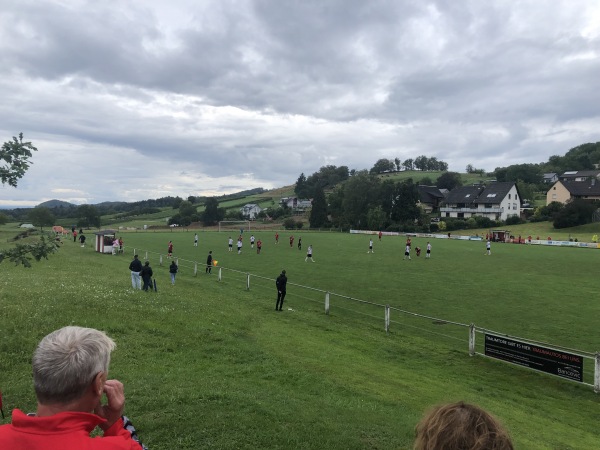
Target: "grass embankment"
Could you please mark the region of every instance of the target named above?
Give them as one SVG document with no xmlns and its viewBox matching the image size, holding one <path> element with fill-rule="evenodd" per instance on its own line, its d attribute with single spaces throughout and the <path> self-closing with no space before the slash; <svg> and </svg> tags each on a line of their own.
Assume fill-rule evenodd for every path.
<svg viewBox="0 0 600 450">
<path fill-rule="evenodd" d="M 5 409 L 35 410 L 30 364 L 32 351 L 41 337 L 60 326 L 74 324 L 105 329 L 117 342 L 110 375 L 126 383 L 127 411 L 151 449 L 244 448 L 411 448 L 414 424 L 432 404 L 462 399 L 480 404 L 504 420 L 519 449 L 589 449 L 597 447 L 598 397 L 591 388 L 480 357 L 468 357 L 466 330 L 394 315 L 390 334 L 383 332 L 383 310 L 332 296 L 330 317 L 323 314 L 323 294 L 290 285 L 284 312 L 276 313 L 273 280 L 284 267 L 292 282 L 463 323 L 473 323 L 500 331 L 592 351 L 600 349 L 595 288 L 588 272 L 600 254 L 595 250 L 494 244 L 491 257 L 484 256 L 483 243 L 433 240 L 433 259 L 402 261 L 404 238 L 387 238 L 375 244 L 375 254 L 367 254 L 368 237 L 333 233 L 294 233 L 303 237 L 303 251 L 288 247 L 288 232 L 281 232 L 280 245 L 274 246 L 272 232 L 255 234 L 265 242 L 261 256 L 248 248 L 248 235 L 242 255 L 227 252 L 227 233 L 200 233 L 200 247 L 193 247 L 193 233 L 124 233 L 128 256 L 101 255 L 68 241 L 57 254 L 28 270 L 2 263 L 0 282 L 0 383 L 5 399 Z M 148 252 L 158 280 L 159 293 L 133 292 L 127 268 L 134 247 Z M 190 261 L 203 262 L 210 248 L 221 266 L 270 278 L 251 277 L 251 291 L 245 290 L 245 274 L 224 269 L 222 283 L 202 271 L 194 278 Z M 169 286 L 166 264 L 160 268 L 157 253 L 164 254 L 168 240 L 173 240 L 182 267 L 175 286 Z M 313 244 L 316 263 L 304 263 L 306 245 Z M 413 244 L 425 247 L 424 239 L 413 240 Z"/>
</svg>

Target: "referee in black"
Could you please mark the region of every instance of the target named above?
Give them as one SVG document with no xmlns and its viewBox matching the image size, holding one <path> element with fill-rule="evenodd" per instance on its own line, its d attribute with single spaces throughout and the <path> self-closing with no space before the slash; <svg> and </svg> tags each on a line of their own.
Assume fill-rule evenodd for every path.
<svg viewBox="0 0 600 450">
<path fill-rule="evenodd" d="M 286 293 L 286 286 L 287 282 L 286 271 L 283 269 L 281 273 L 276 280 L 276 285 L 278 293 L 277 298 L 276 307 L 276 311 L 282 311 L 283 304 Z"/>
</svg>

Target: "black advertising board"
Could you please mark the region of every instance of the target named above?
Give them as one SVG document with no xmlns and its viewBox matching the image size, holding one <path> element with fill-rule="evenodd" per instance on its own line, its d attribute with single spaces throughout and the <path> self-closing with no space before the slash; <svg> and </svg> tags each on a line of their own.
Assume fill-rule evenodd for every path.
<svg viewBox="0 0 600 450">
<path fill-rule="evenodd" d="M 529 343 L 516 341 L 503 337 L 489 334 L 485 334 L 485 355 L 494 358 L 548 373 L 571 380 L 583 382 L 583 359 L 581 356 L 543 347 Z"/>
</svg>

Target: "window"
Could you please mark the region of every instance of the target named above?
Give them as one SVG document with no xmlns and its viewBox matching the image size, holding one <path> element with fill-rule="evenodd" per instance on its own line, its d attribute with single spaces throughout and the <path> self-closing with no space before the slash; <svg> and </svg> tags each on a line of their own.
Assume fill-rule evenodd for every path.
<svg viewBox="0 0 600 450">
<path fill-rule="evenodd" d="M 489 198 L 493 198 L 496 197 L 497 194 L 495 193 L 489 193 L 491 194 L 487 194 L 488 199 Z"/>
<path fill-rule="evenodd" d="M 552 195 L 552 199 L 555 200 L 557 198 L 557 194 L 553 193 Z"/>
<path fill-rule="evenodd" d="M 450 217 L 450 213 L 447 212 L 445 216 L 446 217 Z"/>
<path fill-rule="evenodd" d="M 458 213 L 457 217 L 460 218 L 464 218 L 464 213 Z"/>
<path fill-rule="evenodd" d="M 509 192 L 508 197 L 509 201 L 511 199 L 511 195 Z"/>
<path fill-rule="evenodd" d="M 513 210 L 517 210 L 517 204 L 515 203 L 513 203 Z"/>
</svg>

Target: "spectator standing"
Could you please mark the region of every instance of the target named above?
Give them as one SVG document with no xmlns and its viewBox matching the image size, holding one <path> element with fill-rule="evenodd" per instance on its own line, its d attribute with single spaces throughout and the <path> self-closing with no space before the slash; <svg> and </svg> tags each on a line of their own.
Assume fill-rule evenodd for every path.
<svg viewBox="0 0 600 450">
<path fill-rule="evenodd" d="M 113 255 L 117 255 L 119 250 L 119 242 L 117 238 L 115 237 L 112 243 L 112 253 Z"/>
<path fill-rule="evenodd" d="M 82 233 L 80 233 L 79 238 L 81 246 L 81 247 L 85 247 L 86 236 Z"/>
<path fill-rule="evenodd" d="M 174 259 L 169 267 L 169 271 L 172 285 L 174 285 L 177 272 L 178 272 L 178 267 Z"/>
<path fill-rule="evenodd" d="M 141 282 L 140 275 L 143 267 L 141 262 L 139 259 L 138 255 L 134 255 L 134 259 L 129 266 L 129 270 L 131 271 L 132 287 L 135 289 L 141 289 Z"/>
<path fill-rule="evenodd" d="M 28 415 L 16 409 L 12 412 L 12 424 L 0 426 L 0 448 L 8 450 L 42 450 L 50 449 L 73 450 L 87 449 L 94 450 L 146 450 L 140 442 L 135 429 L 128 418 L 123 415 L 125 400 L 123 384 L 117 380 L 108 378 L 110 356 L 116 345 L 106 334 L 95 329 L 67 326 L 51 333 L 42 339 L 35 350 L 32 362 L 34 387 L 37 399 L 37 410 L 35 415 Z M 90 433 L 98 426 L 103 432 L 103 436 L 91 438 Z M 107 400 L 106 404 L 101 404 L 104 394 Z"/>
<path fill-rule="evenodd" d="M 73 242 L 76 243 L 77 239 L 77 231 L 75 230 L 74 229 L 72 233 L 73 235 Z"/>
<path fill-rule="evenodd" d="M 153 274 L 152 267 L 151 269 L 149 261 L 146 261 L 141 271 L 141 277 L 144 283 L 142 289 L 147 292 L 149 287 L 151 291 L 152 289 L 152 285 L 151 281 Z"/>
<path fill-rule="evenodd" d="M 211 272 L 213 264 L 213 260 L 212 251 L 209 251 L 207 258 L 206 264 L 206 268 L 205 273 L 207 274 L 211 274 Z"/>
<path fill-rule="evenodd" d="M 278 294 L 277 297 L 276 307 L 276 311 L 282 311 L 283 302 L 286 295 L 286 290 L 287 280 L 286 271 L 283 269 L 281 273 L 276 280 L 276 285 Z"/>
</svg>

